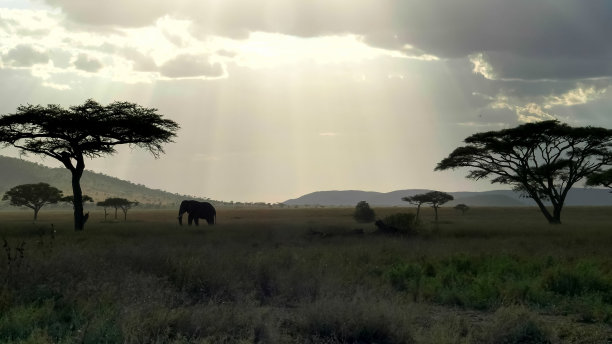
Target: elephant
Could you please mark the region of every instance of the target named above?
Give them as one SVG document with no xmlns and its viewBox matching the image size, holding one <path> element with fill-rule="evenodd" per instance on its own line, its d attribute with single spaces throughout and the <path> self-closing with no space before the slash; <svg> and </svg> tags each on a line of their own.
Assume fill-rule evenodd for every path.
<svg viewBox="0 0 612 344">
<path fill-rule="evenodd" d="M 179 225 L 182 225 L 182 217 L 185 212 L 189 213 L 188 214 L 188 225 L 191 225 L 193 221 L 198 227 L 200 218 L 206 219 L 207 223 L 210 225 L 216 224 L 216 210 L 210 203 L 206 202 L 201 202 L 193 200 L 185 200 L 181 202 L 178 217 Z"/>
</svg>

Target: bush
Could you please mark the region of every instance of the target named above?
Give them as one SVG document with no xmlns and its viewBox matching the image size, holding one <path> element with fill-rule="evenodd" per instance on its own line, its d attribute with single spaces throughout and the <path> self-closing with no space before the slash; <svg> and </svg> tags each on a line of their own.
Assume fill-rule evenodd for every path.
<svg viewBox="0 0 612 344">
<path fill-rule="evenodd" d="M 373 222 L 375 218 L 375 214 L 374 212 L 370 207 L 368 203 L 364 201 L 360 201 L 356 206 L 355 211 L 353 216 L 356 221 L 365 223 L 372 222 Z"/>
<path fill-rule="evenodd" d="M 494 315 L 494 319 L 486 330 L 484 341 L 488 343 L 518 344 L 521 343 L 544 344 L 551 343 L 550 336 L 547 330 L 538 322 L 533 314 L 524 308 L 513 306 L 515 307 L 502 308 L 498 309 Z"/>
<path fill-rule="evenodd" d="M 409 213 L 395 213 L 384 218 L 383 220 L 384 224 L 388 226 L 397 228 L 400 234 L 415 234 L 414 224 L 415 218 L 415 214 Z"/>
</svg>

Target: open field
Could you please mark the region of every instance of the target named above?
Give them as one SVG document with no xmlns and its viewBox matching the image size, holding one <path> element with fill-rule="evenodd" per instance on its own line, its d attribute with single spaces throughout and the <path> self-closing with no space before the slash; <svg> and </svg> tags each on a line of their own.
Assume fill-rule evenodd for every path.
<svg viewBox="0 0 612 344">
<path fill-rule="evenodd" d="M 536 208 L 473 208 L 464 215 L 452 209 L 440 208 L 440 223 L 432 224 L 433 211 L 429 208 L 422 209 L 423 224 L 414 237 L 375 235 L 373 225 L 354 222 L 351 209 L 337 208 L 309 209 L 218 209 L 217 226 L 178 227 L 175 211 L 129 211 L 127 221 L 104 221 L 101 212 L 92 213 L 84 233 L 73 232 L 70 213 L 41 210 L 38 223 L 31 222 L 32 211 L 0 212 L 0 234 L 5 247 L 0 253 L 0 341 L 10 343 L 444 343 L 611 343 L 612 335 L 612 208 L 565 208 L 562 226 L 549 226 Z M 413 208 L 374 208 L 378 217 L 400 212 L 415 212 Z M 364 234 L 354 234 L 353 229 L 363 229 Z"/>
</svg>

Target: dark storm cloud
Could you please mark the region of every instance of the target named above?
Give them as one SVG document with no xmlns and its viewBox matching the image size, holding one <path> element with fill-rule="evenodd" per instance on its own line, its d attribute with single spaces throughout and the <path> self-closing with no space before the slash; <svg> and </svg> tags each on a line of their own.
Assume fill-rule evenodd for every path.
<svg viewBox="0 0 612 344">
<path fill-rule="evenodd" d="M 80 54 L 77 58 L 73 63 L 76 68 L 85 71 L 93 73 L 98 71 L 103 67 L 102 63 L 98 60 L 85 54 Z"/>
<path fill-rule="evenodd" d="M 220 64 L 215 63 L 215 64 L 210 63 L 207 58 L 197 55 L 179 55 L 179 56 L 163 64 L 159 69 L 162 75 L 167 77 L 174 78 L 203 77 L 218 77 L 223 75 L 223 69 Z"/>
<path fill-rule="evenodd" d="M 41 52 L 28 45 L 19 45 L 9 51 L 4 57 L 4 61 L 8 62 L 11 65 L 17 67 L 29 67 L 35 64 L 46 64 L 49 60 L 49 55 L 45 52 Z"/>
</svg>

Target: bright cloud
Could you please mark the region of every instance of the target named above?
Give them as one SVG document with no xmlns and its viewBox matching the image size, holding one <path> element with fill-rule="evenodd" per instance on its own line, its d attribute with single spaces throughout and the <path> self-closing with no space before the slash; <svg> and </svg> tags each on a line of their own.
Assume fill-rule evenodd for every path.
<svg viewBox="0 0 612 344">
<path fill-rule="evenodd" d="M 491 80 L 495 80 L 497 78 L 495 74 L 491 65 L 487 61 L 483 53 L 474 54 L 469 56 L 469 59 L 473 66 L 472 72 L 476 74 L 480 74 L 487 79 Z"/>
<path fill-rule="evenodd" d="M 554 95 L 547 98 L 544 103 L 544 108 L 549 109 L 555 106 L 571 106 L 576 105 L 585 104 L 598 98 L 604 95 L 608 88 L 598 88 L 594 86 L 588 86 L 581 84 L 576 88 L 568 91 L 560 95 Z"/>
</svg>

